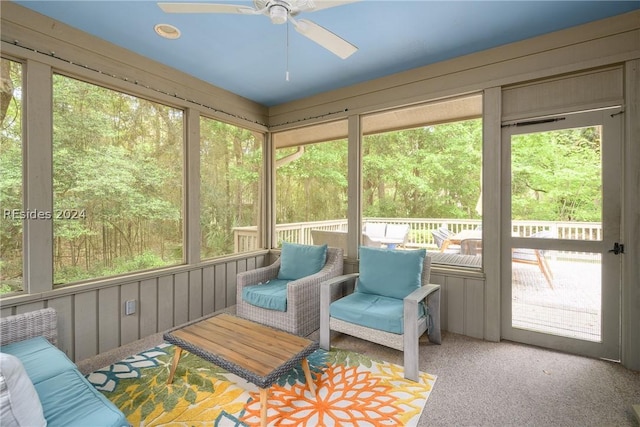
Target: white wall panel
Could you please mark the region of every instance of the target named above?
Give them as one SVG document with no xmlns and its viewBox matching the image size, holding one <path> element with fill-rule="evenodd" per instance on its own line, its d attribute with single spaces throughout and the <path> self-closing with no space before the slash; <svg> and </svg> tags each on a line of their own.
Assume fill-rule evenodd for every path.
<svg viewBox="0 0 640 427">
<path fill-rule="evenodd" d="M 74 331 L 74 360 L 82 360 L 98 354 L 98 335 L 101 328 L 98 322 L 98 318 L 107 327 L 118 328 L 118 321 L 117 316 L 112 313 L 99 312 L 98 295 L 98 291 L 94 290 L 77 294 L 74 297 L 73 313 Z"/>
<path fill-rule="evenodd" d="M 140 284 L 138 310 L 140 322 L 140 337 L 145 337 L 154 334 L 159 330 L 158 327 L 158 279 L 154 278 L 141 281 Z"/>
<path fill-rule="evenodd" d="M 472 337 L 482 339 L 484 338 L 484 306 L 485 308 L 484 298 L 485 294 L 484 289 L 484 280 L 476 279 L 465 279 L 464 290 L 464 301 L 465 305 L 464 312 L 464 330 L 463 334 Z"/>
<path fill-rule="evenodd" d="M 215 311 L 220 310 L 226 307 L 226 270 L 224 265 L 216 265 L 214 270 L 215 290 Z"/>
<path fill-rule="evenodd" d="M 237 270 L 236 263 L 226 263 L 226 276 L 225 280 L 226 284 L 226 307 L 231 306 L 236 304 L 237 295 L 236 294 L 236 280 Z"/>
<path fill-rule="evenodd" d="M 202 278 L 203 282 L 202 291 L 202 305 L 204 313 L 211 313 L 215 311 L 215 291 L 214 270 L 214 266 L 209 266 L 202 269 Z"/>
<path fill-rule="evenodd" d="M 183 272 L 175 275 L 174 278 L 174 288 L 173 286 L 174 304 L 173 308 L 174 316 L 174 324 L 177 325 L 183 324 L 191 320 L 189 313 L 189 288 L 188 284 L 189 272 Z"/>
<path fill-rule="evenodd" d="M 202 304 L 203 291 L 202 284 L 202 270 L 198 269 L 189 272 L 189 316 L 190 320 L 202 317 L 203 313 Z"/>
<path fill-rule="evenodd" d="M 98 297 L 97 312 L 98 319 L 107 319 L 112 317 L 116 320 L 119 316 L 119 307 L 120 303 L 119 294 L 120 287 L 110 287 L 97 290 Z M 119 324 L 105 321 L 98 322 L 98 331 L 97 336 L 99 337 L 98 346 L 98 352 L 103 352 L 116 347 L 120 345 L 120 329 Z M 86 309 L 91 310 L 91 308 Z"/>
<path fill-rule="evenodd" d="M 158 317 L 157 326 L 159 331 L 167 330 L 176 324 L 174 321 L 174 302 L 173 279 L 173 275 L 166 275 L 158 278 Z"/>
</svg>

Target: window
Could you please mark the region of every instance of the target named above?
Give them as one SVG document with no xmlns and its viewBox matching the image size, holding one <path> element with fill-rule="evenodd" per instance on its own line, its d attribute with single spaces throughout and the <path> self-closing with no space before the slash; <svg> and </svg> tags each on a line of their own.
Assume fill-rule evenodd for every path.
<svg viewBox="0 0 640 427">
<path fill-rule="evenodd" d="M 183 112 L 177 109 L 60 75 L 53 75 L 53 114 L 54 286 L 89 279 L 106 277 L 183 263 Z"/>
<path fill-rule="evenodd" d="M 318 125 L 275 134 L 273 139 L 276 150 L 276 238 L 278 247 L 284 241 L 296 243 L 315 244 L 326 244 L 343 248 L 346 252 L 347 212 L 347 157 L 348 143 L 344 137 L 347 133 L 347 120 Z M 305 141 L 305 145 L 298 142 Z"/>
<path fill-rule="evenodd" d="M 2 218 L 0 222 L 0 295 L 23 290 L 23 212 L 23 175 L 22 128 L 22 64 L 6 59 L 0 59 L 0 194 L 0 200 L 2 207 Z"/>
<path fill-rule="evenodd" d="M 200 118 L 200 125 L 200 173 L 201 177 L 200 194 L 201 254 L 202 258 L 208 258 L 253 250 L 260 248 L 258 226 L 261 209 L 260 183 L 262 179 L 262 148 L 263 136 L 235 126 L 207 118 Z"/>
<path fill-rule="evenodd" d="M 383 247 L 426 248 L 433 254 L 433 263 L 479 267 L 481 263 L 477 247 L 472 251 L 461 251 L 460 242 L 453 237 L 462 232 L 476 230 L 478 241 L 481 237 L 481 185 L 482 141 L 481 96 L 475 96 L 427 104 L 363 116 L 362 169 L 363 244 Z M 387 235 L 390 231 L 401 235 L 385 236 L 385 226 Z"/>
</svg>

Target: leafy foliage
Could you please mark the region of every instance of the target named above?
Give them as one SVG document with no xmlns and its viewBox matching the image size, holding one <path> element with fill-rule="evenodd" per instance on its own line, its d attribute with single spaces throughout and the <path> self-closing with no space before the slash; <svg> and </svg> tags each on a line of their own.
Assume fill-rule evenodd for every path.
<svg viewBox="0 0 640 427">
<path fill-rule="evenodd" d="M 276 170 L 276 197 L 277 223 L 302 222 L 346 218 L 347 208 L 347 144 L 345 140 L 337 140 L 303 146 L 303 155 L 291 161 L 286 161 L 287 157 L 293 155 L 298 149 L 285 148 L 277 151 L 276 157 L 285 163 Z"/>
<path fill-rule="evenodd" d="M 0 294 L 21 290 L 23 286 L 22 279 L 23 262 L 22 257 L 22 247 L 23 227 L 21 219 L 5 215 L 5 212 L 20 211 L 22 207 L 23 191 L 22 185 L 23 179 L 22 169 L 23 165 L 22 136 L 22 68 L 20 64 L 6 59 L 0 59 L 0 76 L 0 201 L 2 217 L 0 223 Z"/>
<path fill-rule="evenodd" d="M 53 76 L 53 173 L 54 281 L 58 285 L 182 263 L 184 259 L 184 210 L 185 155 L 183 111 L 63 76 Z M 482 120 L 476 119 L 369 135 L 362 142 L 362 204 L 364 217 L 478 219 L 476 207 L 481 191 L 482 157 Z M 512 138 L 512 219 L 567 221 L 601 221 L 602 190 L 600 128 L 594 127 L 519 135 Z M 201 258 L 210 258 L 245 249 L 235 247 L 234 228 L 257 225 L 262 211 L 262 135 L 209 118 L 200 118 L 200 194 Z M 348 145 L 345 139 L 276 150 L 276 222 L 280 224 L 346 218 L 348 202 Z M 0 90 L 0 195 L 3 211 L 23 211 L 22 89 L 20 64 L 3 59 Z M 22 288 L 22 219 L 4 217 L 0 224 L 0 294 Z M 82 212 L 83 216 L 73 219 L 55 218 L 59 212 Z"/>
<path fill-rule="evenodd" d="M 475 208 L 480 194 L 482 127 L 478 119 L 365 136 L 363 143 L 363 216 L 374 217 L 425 218 L 479 218 Z"/>
<path fill-rule="evenodd" d="M 89 278 L 103 277 L 182 262 L 182 236 L 183 128 L 181 111 L 149 101 L 55 74 L 53 81 L 53 116 L 54 262 L 54 280 L 57 285 Z M 57 219 L 57 212 L 83 211 L 85 218 Z"/>
<path fill-rule="evenodd" d="M 563 221 L 601 221 L 601 152 L 599 127 L 590 127 L 520 135 L 512 138 L 512 167 L 513 219 Z"/>
<path fill-rule="evenodd" d="M 201 211 L 200 220 L 202 241 L 201 242 L 202 258 L 207 258 L 234 253 L 234 227 L 253 226 L 257 225 L 260 208 L 260 187 L 262 164 L 262 138 L 247 130 L 211 119 L 201 117 L 200 124 L 201 143 L 200 148 L 200 174 L 201 178 L 200 195 Z"/>
</svg>

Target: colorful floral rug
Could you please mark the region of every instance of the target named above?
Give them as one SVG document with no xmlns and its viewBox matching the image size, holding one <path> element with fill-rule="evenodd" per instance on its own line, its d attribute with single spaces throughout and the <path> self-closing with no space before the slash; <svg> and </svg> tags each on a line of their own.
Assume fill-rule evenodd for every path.
<svg viewBox="0 0 640 427">
<path fill-rule="evenodd" d="M 433 375 L 421 373 L 419 382 L 404 380 L 401 366 L 371 359 L 361 354 L 335 349 L 329 352 L 319 349 L 307 358 L 317 389 L 317 396 L 313 397 L 305 383 L 305 378 L 301 365 L 292 370 L 270 388 L 267 417 L 269 426 L 416 426 L 436 379 Z M 260 399 L 257 387 L 230 373 L 185 351 L 178 365 L 172 386 L 166 384 L 175 346 L 164 344 L 128 358 L 88 375 L 89 381 L 120 408 L 133 426 L 254 426 L 260 424 Z"/>
</svg>

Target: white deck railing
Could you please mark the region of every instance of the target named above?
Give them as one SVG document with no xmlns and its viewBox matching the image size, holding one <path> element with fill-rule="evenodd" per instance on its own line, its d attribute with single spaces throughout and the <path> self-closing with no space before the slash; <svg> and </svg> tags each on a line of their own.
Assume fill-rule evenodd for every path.
<svg viewBox="0 0 640 427">
<path fill-rule="evenodd" d="M 409 224 L 410 228 L 408 246 L 433 249 L 437 247 L 430 232 L 444 226 L 454 233 L 469 229 L 475 229 L 481 225 L 481 220 L 442 219 L 428 218 L 365 218 L 363 222 L 372 222 L 392 224 Z M 522 236 L 528 236 L 542 230 L 550 231 L 558 238 L 563 239 L 586 240 L 600 240 L 602 236 L 601 224 L 594 222 L 565 222 L 543 221 L 513 221 L 513 235 Z M 334 231 L 347 231 L 347 219 L 335 220 L 280 224 L 276 225 L 276 231 L 278 244 L 284 241 L 295 243 L 312 244 L 311 229 Z M 234 227 L 234 248 L 236 253 L 258 249 L 258 231 L 256 226 Z"/>
</svg>

